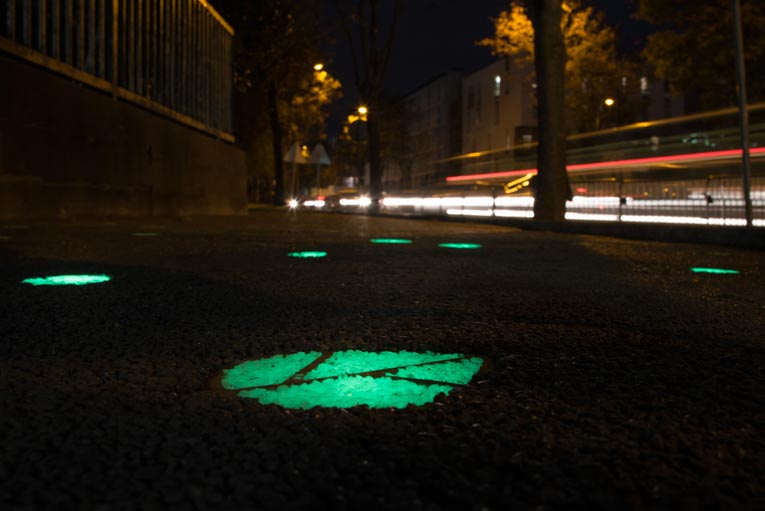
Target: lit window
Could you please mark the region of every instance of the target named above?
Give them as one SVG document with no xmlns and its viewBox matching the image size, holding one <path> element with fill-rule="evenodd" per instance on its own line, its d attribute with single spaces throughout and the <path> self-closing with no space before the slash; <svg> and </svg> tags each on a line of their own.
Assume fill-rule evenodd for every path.
<svg viewBox="0 0 765 511">
<path fill-rule="evenodd" d="M 644 76 L 640 78 L 640 90 L 641 94 L 647 94 L 648 90 L 648 82 L 647 77 Z"/>
<path fill-rule="evenodd" d="M 501 93 L 501 79 L 500 75 L 495 75 L 494 82 L 494 95 L 495 97 L 499 97 Z"/>
</svg>

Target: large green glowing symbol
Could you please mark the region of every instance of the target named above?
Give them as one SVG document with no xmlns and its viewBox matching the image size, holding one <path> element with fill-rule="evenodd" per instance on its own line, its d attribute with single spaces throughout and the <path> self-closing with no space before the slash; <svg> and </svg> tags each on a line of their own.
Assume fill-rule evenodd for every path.
<svg viewBox="0 0 765 511">
<path fill-rule="evenodd" d="M 22 281 L 22 283 L 30 284 L 34 286 L 47 285 L 82 285 L 106 282 L 112 279 L 108 275 L 63 275 L 29 278 Z"/>
<path fill-rule="evenodd" d="M 716 268 L 702 267 L 694 267 L 690 270 L 695 273 L 721 274 L 740 274 L 740 272 L 736 270 Z"/>
<path fill-rule="evenodd" d="M 288 408 L 308 409 L 316 406 L 344 408 L 365 404 L 371 408 L 404 407 L 408 405 L 421 405 L 431 402 L 439 393 L 448 394 L 454 386 L 467 384 L 482 366 L 483 360 L 479 357 L 471 357 L 461 354 L 447 354 L 406 352 L 368 352 L 351 350 L 324 354 L 319 352 L 297 353 L 244 362 L 223 372 L 222 385 L 225 389 L 237 390 L 240 397 L 256 399 L 263 404 L 276 404 Z"/>
</svg>

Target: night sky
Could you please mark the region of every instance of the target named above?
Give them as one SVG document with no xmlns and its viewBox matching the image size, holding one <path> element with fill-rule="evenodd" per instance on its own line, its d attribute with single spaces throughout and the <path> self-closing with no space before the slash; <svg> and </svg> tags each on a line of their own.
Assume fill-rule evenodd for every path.
<svg viewBox="0 0 765 511">
<path fill-rule="evenodd" d="M 452 69 L 472 72 L 490 63 L 494 58 L 488 48 L 475 46 L 475 41 L 491 35 L 493 30 L 491 19 L 510 6 L 510 0 L 406 0 L 404 12 L 397 31 L 394 51 L 388 72 L 387 87 L 389 93 L 397 95 L 406 94 L 439 74 Z M 330 54 L 331 62 L 327 70 L 343 84 L 343 99 L 331 108 L 330 133 L 336 129 L 339 123 L 358 103 L 353 76 L 353 67 L 345 36 L 339 28 L 333 1 L 327 1 L 323 15 L 328 27 L 337 27 L 334 44 L 328 44 L 325 50 Z M 628 51 L 639 47 L 647 26 L 630 19 L 630 13 L 635 0 L 616 2 L 605 0 L 592 0 L 593 5 L 605 14 L 608 22 L 617 29 L 620 50 Z M 213 0 L 210 2 L 226 15 L 226 4 L 237 3 L 230 0 Z M 383 6 L 389 7 L 393 2 L 383 2 Z"/>
</svg>

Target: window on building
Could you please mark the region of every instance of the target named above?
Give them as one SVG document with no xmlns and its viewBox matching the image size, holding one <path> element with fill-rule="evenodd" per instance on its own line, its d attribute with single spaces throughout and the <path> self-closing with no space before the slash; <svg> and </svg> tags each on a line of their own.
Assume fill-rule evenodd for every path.
<svg viewBox="0 0 765 511">
<path fill-rule="evenodd" d="M 647 77 L 644 76 L 640 78 L 640 90 L 641 94 L 646 95 L 648 94 L 648 81 Z"/>
<path fill-rule="evenodd" d="M 494 96 L 498 98 L 501 94 L 501 84 L 502 80 L 500 75 L 495 75 L 494 80 Z"/>
</svg>

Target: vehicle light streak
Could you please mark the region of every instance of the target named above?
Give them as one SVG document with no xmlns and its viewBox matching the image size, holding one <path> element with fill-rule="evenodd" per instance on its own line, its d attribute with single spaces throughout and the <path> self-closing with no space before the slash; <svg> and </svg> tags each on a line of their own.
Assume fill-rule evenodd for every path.
<svg viewBox="0 0 765 511">
<path fill-rule="evenodd" d="M 671 163 L 689 163 L 707 160 L 718 160 L 734 158 L 740 158 L 742 154 L 742 149 L 734 149 L 730 150 L 712 151 L 697 153 L 689 153 L 674 155 L 628 159 L 567 165 L 566 170 L 571 173 L 608 168 L 621 168 L 657 165 Z M 473 181 L 484 179 L 495 179 L 537 173 L 537 168 L 465 175 L 450 176 L 446 178 L 447 182 Z M 752 157 L 765 155 L 765 148 L 750 148 L 750 153 Z"/>
</svg>

